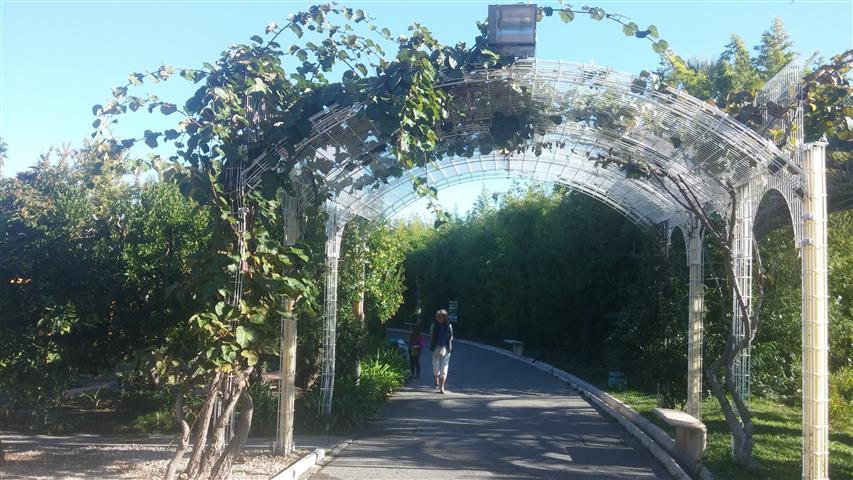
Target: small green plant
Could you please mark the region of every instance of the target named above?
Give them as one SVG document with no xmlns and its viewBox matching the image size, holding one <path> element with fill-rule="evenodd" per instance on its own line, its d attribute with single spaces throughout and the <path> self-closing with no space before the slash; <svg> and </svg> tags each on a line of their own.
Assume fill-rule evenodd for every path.
<svg viewBox="0 0 853 480">
<path fill-rule="evenodd" d="M 160 433 L 170 433 L 174 431 L 175 427 L 175 420 L 172 412 L 167 409 L 161 409 L 140 415 L 133 419 L 132 424 L 133 430 L 143 433 L 149 434 Z"/>
<path fill-rule="evenodd" d="M 87 400 L 91 409 L 97 410 L 100 406 L 102 399 L 100 394 L 101 390 L 100 388 L 90 393 L 82 393 L 81 397 Z"/>
<path fill-rule="evenodd" d="M 383 402 L 395 391 L 403 386 L 408 370 L 404 360 L 397 351 L 383 346 L 362 361 L 361 374 L 358 383 L 353 375 L 339 376 L 336 380 L 332 416 L 329 418 L 317 417 L 319 401 L 319 390 L 315 388 L 300 397 L 297 402 L 297 417 L 300 429 L 317 430 L 328 428 L 337 431 L 350 431 L 360 426 L 370 418 L 378 414 Z"/>
<path fill-rule="evenodd" d="M 247 387 L 253 401 L 254 408 L 251 434 L 258 436 L 269 436 L 275 434 L 276 419 L 278 404 L 278 395 L 274 388 L 274 383 L 265 382 L 258 380 L 253 382 Z"/>
<path fill-rule="evenodd" d="M 834 428 L 844 431 L 853 431 L 853 367 L 845 366 L 830 374 L 830 425 Z"/>
</svg>

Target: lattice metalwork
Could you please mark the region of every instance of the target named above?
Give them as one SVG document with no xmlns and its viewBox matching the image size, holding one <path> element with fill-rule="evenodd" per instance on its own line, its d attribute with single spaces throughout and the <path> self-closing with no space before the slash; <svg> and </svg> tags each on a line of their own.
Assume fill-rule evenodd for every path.
<svg viewBox="0 0 853 480">
<path fill-rule="evenodd" d="M 802 251 L 803 325 L 803 478 L 819 480 L 829 479 L 829 370 L 828 366 L 829 336 L 827 253 L 827 191 L 826 186 L 825 143 L 817 143 L 804 150 L 803 164 L 806 175 L 806 194 L 804 198 L 804 234 Z"/>
<path fill-rule="evenodd" d="M 689 223 L 685 237 L 687 249 L 687 263 L 689 271 L 688 308 L 688 360 L 687 397 L 686 412 L 701 420 L 702 386 L 703 351 L 704 321 L 704 283 L 703 260 L 703 240 L 704 234 L 702 226 L 698 219 L 692 218 Z"/>
<path fill-rule="evenodd" d="M 713 209 L 723 210 L 728 202 L 721 185 L 728 181 L 741 185 L 771 164 L 787 165 L 788 157 L 780 150 L 722 112 L 679 91 L 655 89 L 651 78 L 641 78 L 598 66 L 523 60 L 504 70 L 478 70 L 441 85 L 465 114 L 452 116 L 441 142 L 463 141 L 453 147 L 466 150 L 464 162 L 451 162 L 451 167 L 475 169 L 474 164 L 481 163 L 481 170 L 495 170 L 495 165 L 507 165 L 511 169 L 534 173 L 556 182 L 567 183 L 562 166 L 581 173 L 593 166 L 579 166 L 611 155 L 650 161 L 682 175 L 701 199 Z M 258 183 L 264 170 L 288 165 L 309 166 L 323 172 L 333 191 L 343 191 L 333 200 L 346 210 L 355 201 L 366 216 L 376 216 L 376 202 L 381 202 L 386 190 L 376 175 L 397 165 L 373 123 L 366 118 L 362 105 L 345 108 L 332 107 L 312 118 L 312 135 L 296 147 L 293 157 L 282 153 L 258 157 L 244 172 L 250 185 Z M 511 115 L 528 116 L 535 132 L 527 151 L 507 157 L 506 152 L 488 151 L 480 147 L 492 137 L 494 122 Z M 612 170 L 612 185 L 589 187 L 627 212 L 638 208 L 632 199 L 645 197 L 644 207 L 661 204 L 661 189 L 648 188 L 647 182 L 626 181 L 620 171 Z M 678 209 L 659 208 L 642 220 L 653 225 L 682 214 Z M 605 173 L 570 177 L 577 189 L 584 191 L 584 179 L 597 182 Z M 354 159 L 359 166 L 351 170 L 343 167 L 342 159 Z M 446 151 L 443 159 L 458 155 Z M 548 168 L 535 166 L 542 161 Z"/>
<path fill-rule="evenodd" d="M 754 183 L 748 183 L 738 188 L 736 219 L 734 227 L 734 240 L 733 251 L 735 267 L 735 281 L 741 294 L 741 300 L 746 306 L 746 312 L 740 307 L 738 297 L 733 294 L 732 305 L 732 332 L 736 340 L 741 340 L 749 333 L 744 330 L 744 315 L 751 315 L 752 311 L 753 261 L 753 216 L 755 200 Z M 751 349 L 746 347 L 735 360 L 733 368 L 735 384 L 745 403 L 749 404 L 750 392 Z"/>
<path fill-rule="evenodd" d="M 756 105 L 760 108 L 763 118 L 763 125 L 759 132 L 767 138 L 782 144 L 781 148 L 792 160 L 798 167 L 802 167 L 801 149 L 804 137 L 803 120 L 804 107 L 803 102 L 803 65 L 800 59 L 796 58 L 788 64 L 768 81 L 756 97 Z M 782 142 L 782 138 L 791 138 L 788 142 Z M 803 173 L 798 170 L 797 175 Z"/>
<path fill-rule="evenodd" d="M 637 77 L 598 66 L 528 60 L 500 70 L 480 70 L 464 73 L 462 78 L 440 84 L 457 107 L 441 133 L 437 163 L 402 173 L 377 127 L 366 117 L 364 104 L 344 108 L 332 105 L 311 118 L 310 135 L 293 149 L 265 152 L 243 167 L 236 184 L 253 189 L 267 170 L 288 171 L 295 181 L 311 185 L 318 174 L 329 188 L 312 194 L 329 195 L 325 319 L 320 413 L 330 415 L 333 391 L 337 297 L 337 267 L 343 225 L 356 215 L 375 220 L 392 215 L 416 199 L 409 180 L 419 176 L 436 187 L 501 176 L 515 176 L 568 185 L 609 205 L 640 226 L 680 227 L 687 235 L 691 285 L 690 381 L 690 411 L 697 411 L 701 390 L 702 238 L 690 216 L 669 197 L 662 184 L 628 179 L 619 169 L 603 166 L 601 161 L 611 157 L 652 163 L 682 177 L 707 211 L 724 213 L 731 207 L 724 185 L 731 184 L 738 188 L 735 232 L 736 280 L 747 302 L 751 302 L 753 227 L 758 206 L 768 190 L 778 190 L 788 202 L 798 246 L 803 247 L 804 478 L 824 479 L 828 468 L 825 179 L 823 145 L 803 146 L 802 64 L 794 62 L 769 81 L 756 100 L 765 120 L 756 133 L 712 106 L 679 91 L 657 88 L 652 77 Z M 515 115 L 529 120 L 534 134 L 523 149 L 511 153 L 493 149 L 495 128 Z M 745 351 L 736 364 L 737 388 L 749 399 L 749 352 Z M 742 336 L 739 307 L 734 309 L 733 332 Z M 392 172 L 399 177 L 383 183 L 381 178 Z M 254 109 L 261 118 L 267 112 L 262 105 Z M 793 142 L 779 143 L 788 134 Z"/>
<path fill-rule="evenodd" d="M 332 196 L 330 203 L 337 226 L 330 229 L 328 249 L 331 253 L 327 274 L 322 409 L 329 412 L 334 378 L 334 342 L 338 235 L 334 232 L 355 215 L 374 220 L 392 215 L 417 199 L 410 182 L 417 176 L 436 187 L 501 176 L 517 176 L 566 185 L 608 204 L 641 227 L 659 224 L 686 225 L 687 215 L 658 184 L 630 179 L 615 167 L 603 167 L 601 161 L 611 156 L 654 163 L 685 178 L 702 203 L 711 211 L 724 211 L 729 205 L 723 184 L 749 185 L 752 180 L 766 178 L 768 168 L 776 169 L 782 188 L 793 184 L 798 164 L 789 165 L 789 155 L 712 106 L 677 91 L 655 88 L 653 79 L 626 75 L 604 67 L 532 60 L 519 62 L 505 70 L 478 70 L 441 85 L 462 113 L 453 113 L 441 135 L 439 162 L 412 170 L 385 184 L 378 179 L 397 165 L 375 124 L 366 117 L 362 104 L 344 108 L 332 106 L 312 118 L 311 135 L 294 148 L 292 156 L 280 151 L 259 156 L 242 172 L 250 188 L 258 184 L 264 170 L 287 169 L 298 182 L 309 172 L 321 172 Z M 514 152 L 499 151 L 488 146 L 501 122 L 514 115 L 527 117 L 534 131 L 526 149 Z"/>
<path fill-rule="evenodd" d="M 639 226 L 646 227 L 655 224 L 654 219 L 665 214 L 671 221 L 680 223 L 685 215 L 671 199 L 645 182 L 626 179 L 621 173 L 597 166 L 591 162 L 579 159 L 566 158 L 555 161 L 551 159 L 541 159 L 537 161 L 524 161 L 523 155 L 511 155 L 499 161 L 490 162 L 462 157 L 449 157 L 432 166 L 418 168 L 411 171 L 411 176 L 425 178 L 428 184 L 439 189 L 454 185 L 494 178 L 523 178 L 566 185 L 577 191 L 588 195 L 611 207 Z M 373 220 L 390 217 L 420 198 L 412 187 L 411 179 L 407 176 L 388 183 L 377 190 L 349 192 L 344 192 L 334 200 L 346 213 L 347 217 L 359 216 Z M 625 183 L 633 183 L 630 188 L 625 188 Z"/>
<path fill-rule="evenodd" d="M 334 206 L 330 205 L 328 211 L 328 219 L 326 225 L 327 240 L 326 245 L 326 277 L 324 299 L 324 317 L 325 321 L 322 360 L 321 385 L 321 397 L 319 407 L 319 414 L 329 416 L 331 411 L 334 388 L 337 302 L 338 288 L 338 263 L 344 223 L 338 221 L 338 214 Z"/>
<path fill-rule="evenodd" d="M 297 319 L 293 311 L 294 300 L 286 297 L 282 299 L 284 315 L 281 320 L 280 337 L 280 376 L 278 384 L 279 400 L 278 404 L 275 449 L 284 453 L 290 453 L 295 447 L 293 439 L 294 411 L 296 390 L 295 385 L 297 338 Z M 301 201 L 304 197 L 304 188 L 297 183 L 295 195 L 285 195 L 282 204 L 282 214 L 284 226 L 283 236 L 285 245 L 294 245 L 300 241 L 301 235 Z"/>
<path fill-rule="evenodd" d="M 244 174 L 245 165 L 248 161 L 242 154 L 237 161 L 231 161 L 226 164 L 225 171 L 227 186 L 231 199 L 231 214 L 236 220 L 238 232 L 237 247 L 237 252 L 234 252 L 240 259 L 244 258 L 245 248 L 243 240 L 247 232 L 247 213 L 244 203 L 247 187 Z M 242 262 L 237 267 L 232 282 L 232 288 L 228 301 L 229 305 L 239 308 L 243 293 L 243 267 Z M 233 436 L 236 416 L 236 410 L 232 410 L 230 417 L 225 429 L 224 439 L 216 439 L 216 441 L 230 440 Z M 223 408 L 222 399 L 218 398 L 214 405 L 214 417 L 220 417 Z M 247 129 L 244 134 L 246 143 L 252 142 L 257 133 L 251 129 Z M 233 374 L 228 375 L 225 391 L 230 391 L 234 381 Z M 254 110 L 251 100 L 247 97 L 244 102 L 248 112 Z M 232 319 L 231 324 L 232 329 L 236 327 L 236 322 Z"/>
<path fill-rule="evenodd" d="M 766 84 L 756 98 L 756 105 L 762 112 L 763 124 L 758 131 L 769 140 L 780 146 L 784 156 L 790 160 L 785 163 L 775 161 L 768 164 L 763 174 L 751 177 L 738 188 L 735 233 L 736 279 L 751 313 L 752 309 L 753 248 L 752 244 L 755 240 L 753 230 L 762 200 L 769 190 L 779 191 L 785 199 L 791 215 L 795 245 L 799 248 L 802 237 L 802 213 L 803 175 L 801 153 L 803 142 L 803 116 L 802 87 L 803 67 L 799 60 L 794 60 L 785 67 Z M 739 356 L 734 365 L 735 383 L 748 405 L 750 396 L 751 351 L 747 348 Z M 738 339 L 743 338 L 741 311 L 734 303 L 732 331 Z"/>
</svg>

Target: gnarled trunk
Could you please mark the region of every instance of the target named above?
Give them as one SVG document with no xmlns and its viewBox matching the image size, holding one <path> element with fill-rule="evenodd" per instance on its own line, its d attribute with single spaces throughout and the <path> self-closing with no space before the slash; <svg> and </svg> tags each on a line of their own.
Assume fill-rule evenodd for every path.
<svg viewBox="0 0 853 480">
<path fill-rule="evenodd" d="M 169 462 L 165 476 L 165 480 L 174 480 L 177 470 L 178 464 L 188 449 L 189 445 L 191 430 L 189 424 L 186 422 L 183 403 L 184 401 L 185 389 L 181 388 L 176 395 L 175 406 L 175 418 L 180 430 L 178 441 L 178 446 L 173 457 Z"/>
<path fill-rule="evenodd" d="M 234 460 L 240 455 L 247 439 L 252 421 L 254 405 L 251 396 L 247 390 L 244 388 L 240 396 L 241 400 L 241 407 L 239 421 L 235 428 L 234 436 L 231 441 L 222 453 L 213 468 L 210 476 L 211 480 L 228 480 Z"/>
<path fill-rule="evenodd" d="M 234 459 L 240 454 L 247 439 L 252 419 L 254 405 L 250 395 L 246 390 L 253 368 L 249 368 L 245 371 L 228 375 L 216 373 L 205 391 L 206 397 L 197 419 L 192 433 L 183 418 L 183 390 L 176 401 L 176 417 L 182 432 L 181 440 L 166 473 L 165 480 L 174 480 L 178 464 L 188 448 L 192 443 L 192 456 L 179 477 L 189 480 L 209 479 L 222 480 L 229 478 Z M 226 439 L 226 430 L 237 407 L 240 402 L 240 416 L 231 439 Z M 217 408 L 218 401 L 222 408 Z"/>
<path fill-rule="evenodd" d="M 706 378 L 712 393 L 720 405 L 726 422 L 730 429 L 732 437 L 732 458 L 735 463 L 751 468 L 755 467 L 755 461 L 752 455 L 754 443 L 753 432 L 754 428 L 751 413 L 743 400 L 742 395 L 738 392 L 734 383 L 733 363 L 746 344 L 745 340 L 738 343 L 730 333 L 726 346 L 725 352 L 710 365 L 706 372 Z M 721 368 L 724 372 L 725 390 L 720 382 L 719 376 Z M 731 400 L 727 397 L 726 391 L 732 396 Z"/>
</svg>

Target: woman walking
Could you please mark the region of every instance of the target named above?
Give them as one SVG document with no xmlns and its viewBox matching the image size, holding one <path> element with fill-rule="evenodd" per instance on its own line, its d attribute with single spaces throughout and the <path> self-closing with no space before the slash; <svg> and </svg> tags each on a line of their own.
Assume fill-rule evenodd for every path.
<svg viewBox="0 0 853 480">
<path fill-rule="evenodd" d="M 432 361 L 435 385 L 441 394 L 445 393 L 445 386 L 452 349 L 453 330 L 452 326 L 448 321 L 448 311 L 441 309 L 436 312 L 435 320 L 430 329 L 430 337 L 431 339 L 430 348 L 432 352 Z"/>
</svg>

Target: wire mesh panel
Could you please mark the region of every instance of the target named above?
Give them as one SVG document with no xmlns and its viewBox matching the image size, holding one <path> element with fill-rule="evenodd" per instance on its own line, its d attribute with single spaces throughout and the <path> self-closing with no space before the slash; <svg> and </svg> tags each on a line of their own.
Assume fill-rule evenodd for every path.
<svg viewBox="0 0 853 480">
<path fill-rule="evenodd" d="M 494 70 L 486 69 L 463 73 L 462 78 L 440 83 L 454 104 L 447 128 L 440 131 L 439 156 L 446 159 L 463 150 L 470 163 L 449 163 L 447 175 L 462 176 L 474 171 L 475 161 L 490 171 L 514 169 L 555 180 L 560 165 L 582 160 L 593 165 L 608 157 L 635 158 L 659 165 L 684 177 L 702 202 L 721 212 L 729 202 L 723 187 L 728 181 L 740 186 L 772 164 L 786 166 L 790 156 L 719 110 L 680 91 L 657 87 L 655 78 L 634 76 L 598 66 L 525 59 L 506 69 Z M 311 134 L 289 154 L 282 151 L 262 155 L 245 168 L 249 185 L 257 185 L 263 171 L 292 165 L 297 173 L 303 166 L 324 175 L 337 204 L 347 210 L 350 202 L 359 202 L 358 214 L 373 215 L 386 209 L 364 204 L 384 202 L 384 193 L 368 196 L 359 191 L 386 190 L 377 175 L 397 166 L 378 128 L 367 118 L 363 104 L 341 108 L 332 105 L 312 118 Z M 516 155 L 486 146 L 494 143 L 494 129 L 513 116 L 527 119 L 534 133 L 529 141 Z M 639 187 L 645 182 L 620 182 L 615 196 L 625 202 L 663 195 L 661 187 Z M 684 218 L 680 208 L 651 208 L 647 205 L 638 207 L 649 215 L 651 224 L 673 219 L 674 214 Z M 543 161 L 554 166 L 543 171 L 535 167 Z M 609 192 L 592 185 L 588 189 L 606 196 Z"/>
<path fill-rule="evenodd" d="M 317 175 L 322 176 L 327 188 L 309 192 L 311 196 L 328 197 L 327 266 L 324 299 L 325 319 L 320 414 L 330 414 L 333 394 L 339 248 L 343 223 L 356 216 L 372 219 L 387 218 L 417 199 L 411 180 L 419 176 L 437 188 L 480 179 L 514 176 L 562 184 L 598 199 L 644 228 L 662 224 L 689 226 L 689 214 L 670 197 L 668 179 L 656 182 L 633 178 L 614 159 L 639 161 L 679 176 L 707 212 L 725 214 L 730 207 L 727 185 L 737 188 L 735 235 L 735 280 L 748 307 L 745 313 L 734 304 L 732 331 L 739 339 L 746 335 L 741 321 L 752 307 L 752 254 L 756 209 L 767 190 L 778 189 L 789 203 L 796 237 L 802 239 L 803 169 L 798 147 L 802 144 L 802 66 L 796 62 L 783 69 L 756 98 L 764 120 L 757 133 L 713 106 L 675 89 L 660 86 L 654 76 L 633 76 L 600 66 L 521 59 L 509 68 L 473 70 L 438 85 L 451 99 L 450 117 L 439 133 L 436 161 L 403 173 L 380 130 L 366 115 L 366 105 L 329 106 L 311 118 L 310 134 L 296 146 L 265 151 L 243 166 L 239 181 L 244 189 L 258 186 L 267 170 L 286 172 L 293 180 L 313 185 Z M 690 339 L 692 409 L 696 400 L 696 373 L 701 371 L 701 320 L 701 289 L 691 288 L 691 330 Z M 530 127 L 530 136 L 514 151 L 501 150 L 495 133 L 511 120 Z M 750 353 L 747 348 L 735 362 L 736 387 L 749 401 Z M 689 246 L 692 288 L 701 275 L 701 243 Z M 789 134 L 793 142 L 779 142 Z"/>
<path fill-rule="evenodd" d="M 737 191 L 736 211 L 735 215 L 733 252 L 735 276 L 734 280 L 736 285 L 732 287 L 740 292 L 740 300 L 737 295 L 733 293 L 732 306 L 732 332 L 737 342 L 743 339 L 750 333 L 746 331 L 744 324 L 746 318 L 752 314 L 753 258 L 753 218 L 755 199 L 755 186 L 753 181 L 740 187 Z M 735 360 L 733 367 L 735 385 L 744 402 L 749 405 L 750 395 L 751 347 L 747 347 L 742 350 Z M 745 307 L 741 308 L 741 301 Z"/>
<path fill-rule="evenodd" d="M 687 244 L 687 260 L 689 272 L 689 280 L 688 299 L 689 303 L 688 314 L 688 370 L 686 411 L 697 419 L 701 419 L 702 387 L 702 368 L 704 302 L 703 249 L 703 229 L 698 219 L 694 219 L 688 227 L 686 238 Z"/>
<path fill-rule="evenodd" d="M 229 305 L 238 308 L 243 295 L 244 258 L 245 250 L 244 239 L 247 233 L 247 210 L 244 205 L 244 201 L 247 190 L 244 174 L 244 167 L 247 162 L 244 153 L 226 162 L 224 170 L 228 189 L 231 199 L 231 215 L 236 219 L 237 231 L 237 249 L 235 253 L 240 260 L 235 271 L 232 282 L 232 287 L 228 301 Z M 224 438 L 214 440 L 220 442 L 233 439 L 236 416 L 236 409 L 230 413 L 230 418 L 225 427 Z M 214 415 L 217 417 L 221 415 L 223 407 L 222 399 L 218 398 L 214 405 Z M 244 138 L 247 144 L 253 140 L 254 133 L 251 128 L 244 131 Z M 226 380 L 225 391 L 230 391 L 235 380 L 230 372 Z M 252 101 L 247 97 L 244 102 L 248 112 L 254 111 Z M 236 320 L 230 320 L 232 329 L 236 328 Z"/>
<path fill-rule="evenodd" d="M 493 178 L 523 178 L 565 185 L 599 200 L 615 209 L 639 226 L 643 227 L 657 223 L 663 218 L 670 218 L 679 221 L 683 213 L 677 208 L 672 200 L 643 181 L 627 179 L 617 171 L 608 168 L 598 167 L 585 159 L 571 158 L 572 153 L 565 151 L 566 156 L 555 161 L 551 156 L 534 161 L 511 155 L 504 160 L 505 165 L 495 170 L 494 163 L 483 162 L 483 158 L 449 157 L 432 166 L 412 170 L 412 176 L 425 178 L 429 185 L 439 188 Z M 374 220 L 392 216 L 420 198 L 412 186 L 410 177 L 403 177 L 382 186 L 377 190 L 345 192 L 333 200 L 346 215 L 363 217 Z"/>
<path fill-rule="evenodd" d="M 756 105 L 762 112 L 763 123 L 758 132 L 781 148 L 781 156 L 748 177 L 738 190 L 735 232 L 735 253 L 736 281 L 751 314 L 752 308 L 754 227 L 759 206 L 766 193 L 771 189 L 780 192 L 785 199 L 791 215 L 796 245 L 802 237 L 802 198 L 803 174 L 800 150 L 803 139 L 802 64 L 797 59 L 785 67 L 768 82 L 756 98 Z M 739 355 L 734 364 L 735 385 L 748 405 L 750 400 L 751 348 L 747 348 Z M 735 298 L 733 302 L 732 330 L 738 340 L 744 337 L 742 312 Z"/>
<path fill-rule="evenodd" d="M 324 304 L 324 334 L 322 358 L 321 389 L 321 395 L 319 407 L 319 414 L 325 416 L 331 415 L 334 387 L 335 369 L 336 318 L 337 314 L 338 268 L 339 255 L 344 223 L 340 222 L 334 206 L 329 207 L 329 216 L 326 226 L 327 239 L 326 244 L 326 274 Z"/>
<path fill-rule="evenodd" d="M 802 166 L 801 149 L 804 137 L 803 118 L 804 109 L 803 100 L 803 82 L 804 68 L 800 58 L 795 58 L 784 67 L 766 83 L 756 97 L 756 104 L 761 110 L 763 122 L 758 132 L 771 140 L 776 141 L 786 155 L 790 157 L 797 166 Z M 785 142 L 786 138 L 790 137 L 791 141 Z"/>
<path fill-rule="evenodd" d="M 803 64 L 798 58 L 793 60 L 768 81 L 756 97 L 756 105 L 762 111 L 763 123 L 758 132 L 779 145 L 782 151 L 791 161 L 783 171 L 783 166 L 775 163 L 769 165 L 765 177 L 767 182 L 765 192 L 771 189 L 779 191 L 785 199 L 790 211 L 794 233 L 794 243 L 798 249 L 802 240 L 802 197 L 804 184 L 801 152 L 804 139 Z"/>
<path fill-rule="evenodd" d="M 297 340 L 297 319 L 293 311 L 294 303 L 293 299 L 285 297 L 281 300 L 284 314 L 281 319 L 280 336 L 280 374 L 278 388 L 277 421 L 275 449 L 284 453 L 290 453 L 294 448 L 293 436 L 295 395 L 296 391 L 295 384 Z M 304 194 L 301 187 L 297 185 L 296 192 L 292 195 L 285 194 L 282 203 L 282 212 L 284 227 L 283 236 L 285 245 L 294 245 L 300 240 L 300 199 Z"/>
</svg>

